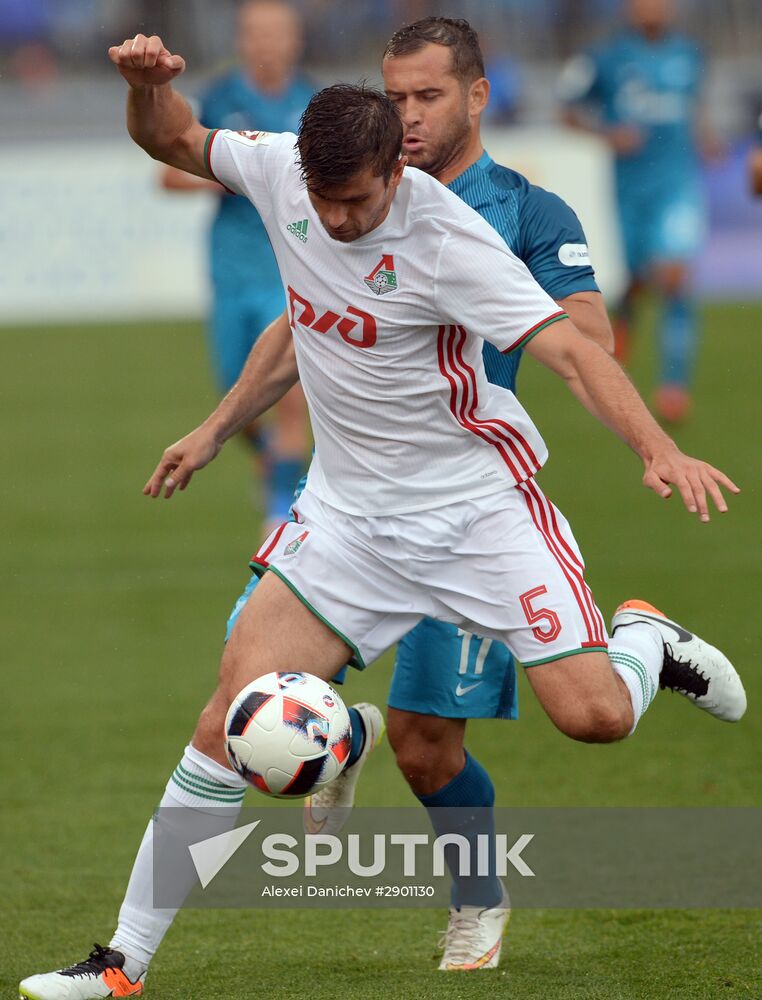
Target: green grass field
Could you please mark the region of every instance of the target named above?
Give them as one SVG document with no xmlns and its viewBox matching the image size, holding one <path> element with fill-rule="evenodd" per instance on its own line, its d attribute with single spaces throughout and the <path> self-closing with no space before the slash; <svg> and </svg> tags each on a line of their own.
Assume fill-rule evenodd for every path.
<svg viewBox="0 0 762 1000">
<path fill-rule="evenodd" d="M 140 489 L 164 447 L 204 417 L 212 403 L 200 326 L 142 325 L 0 331 L 0 436 L 3 456 L 0 609 L 3 673 L 0 988 L 12 997 L 19 977 L 83 958 L 94 940 L 107 943 L 141 833 L 214 682 L 226 614 L 248 576 L 246 561 L 259 540 L 244 451 L 234 443 L 171 504 L 143 499 Z M 762 356 L 762 307 L 708 308 L 695 420 L 677 435 L 682 446 L 722 467 L 744 487 L 728 515 L 701 526 L 675 500 L 665 503 L 641 488 L 638 460 L 583 412 L 552 377 L 525 360 L 521 392 L 552 450 L 541 484 L 573 522 L 599 605 L 607 616 L 621 599 L 642 595 L 724 647 L 745 675 L 751 705 L 745 720 L 734 728 L 714 721 L 674 696 L 661 695 L 633 740 L 607 748 L 574 744 L 554 731 L 522 682 L 520 723 L 473 723 L 468 746 L 492 771 L 500 805 L 759 806 L 762 738 L 759 614 L 760 574 L 759 501 L 762 484 L 758 388 Z M 513 1000 L 761 997 L 759 911 L 520 911 L 514 915 L 499 972 L 447 978 L 435 972 L 434 947 L 446 915 L 436 911 L 190 911 L 180 915 L 152 967 L 147 995 L 164 998 L 420 998 L 509 997 Z M 409 804 L 413 802 L 386 746 L 371 758 L 360 787 L 360 804 Z M 349 697 L 384 701 L 391 662 L 389 657 L 349 685 Z M 640 386 L 649 386 L 651 352 L 644 344 L 634 370 Z"/>
</svg>

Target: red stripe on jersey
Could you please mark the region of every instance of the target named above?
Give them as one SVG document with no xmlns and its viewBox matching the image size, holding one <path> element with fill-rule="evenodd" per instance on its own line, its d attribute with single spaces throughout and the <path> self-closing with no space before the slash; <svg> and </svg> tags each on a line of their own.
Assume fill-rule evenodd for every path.
<svg viewBox="0 0 762 1000">
<path fill-rule="evenodd" d="M 541 467 L 530 445 L 518 430 L 501 418 L 489 417 L 479 422 L 496 425 L 506 431 L 509 436 L 508 439 L 514 448 L 516 456 L 526 470 L 529 477 L 533 476 Z M 458 343 L 456 350 L 458 361 L 467 371 L 473 384 L 474 396 L 476 401 L 476 376 L 474 371 L 464 360 L 462 350 L 468 336 L 468 333 L 462 325 L 459 329 L 463 337 Z M 523 449 L 529 461 L 528 465 L 512 442 L 517 442 Z"/>
<path fill-rule="evenodd" d="M 438 335 L 438 361 L 441 374 L 446 378 L 450 386 L 450 396 L 449 407 L 459 424 L 496 448 L 511 472 L 512 476 L 518 481 L 524 478 L 517 470 L 502 443 L 491 438 L 475 423 L 470 422 L 465 412 L 465 407 L 467 402 L 468 384 L 464 374 L 455 369 L 458 376 L 458 383 L 448 367 L 449 361 L 448 352 L 451 351 L 455 327 L 446 328 L 440 325 Z M 458 387 L 459 382 L 463 391 L 459 394 Z"/>
<path fill-rule="evenodd" d="M 520 452 L 513 439 L 494 426 L 495 420 L 475 417 L 475 412 L 478 405 L 478 393 L 475 374 L 472 368 L 463 362 L 462 353 L 462 346 L 466 338 L 466 333 L 462 328 L 458 328 L 458 333 L 450 342 L 452 353 L 451 362 L 452 366 L 463 378 L 468 380 L 467 384 L 471 386 L 471 402 L 466 415 L 471 423 L 489 432 L 500 441 L 508 445 L 513 455 L 523 470 L 523 474 L 515 476 L 519 481 L 532 476 L 536 470 L 530 469 L 527 465 L 525 458 Z M 466 370 L 467 374 L 463 375 L 456 362 L 456 356 Z"/>
<path fill-rule="evenodd" d="M 291 521 L 286 521 L 275 530 L 274 534 L 270 536 L 271 540 L 269 544 L 265 543 L 261 549 L 253 556 L 251 561 L 267 566 L 268 564 L 267 559 L 274 549 L 288 524 L 294 523 Z"/>
<path fill-rule="evenodd" d="M 596 605 L 593 594 L 584 577 L 584 565 L 571 546 L 559 527 L 556 508 L 542 492 L 533 481 L 529 486 L 542 500 L 550 516 L 552 528 L 563 550 L 568 553 L 568 558 L 576 569 L 575 574 L 580 583 L 581 588 L 594 623 L 593 645 L 607 646 L 606 635 L 606 627 L 602 616 Z"/>
<path fill-rule="evenodd" d="M 589 615 L 589 611 L 579 591 L 576 579 L 571 573 L 548 529 L 542 509 L 536 509 L 534 499 L 527 489 L 527 484 L 520 484 L 519 486 L 535 526 L 543 537 L 548 549 L 558 564 L 580 609 L 587 633 L 589 642 L 595 641 L 595 635 L 594 624 Z"/>
<path fill-rule="evenodd" d="M 489 440 L 502 451 L 502 445 L 507 444 L 515 458 L 524 471 L 524 474 L 517 474 L 515 466 L 511 463 L 511 469 L 518 482 L 532 476 L 539 469 L 539 465 L 533 468 L 527 465 L 526 459 L 517 446 L 513 436 L 492 425 L 502 423 L 494 418 L 479 418 L 475 414 L 478 403 L 478 393 L 475 372 L 463 359 L 462 346 L 467 337 L 467 332 L 462 328 L 452 328 L 452 336 L 448 342 L 448 359 L 452 368 L 464 382 L 466 389 L 461 413 L 469 425 L 491 433 L 498 441 Z M 457 366 L 456 356 L 466 370 L 466 374 Z M 466 411 L 469 386 L 471 390 L 471 401 Z M 510 425 L 504 425 L 511 431 Z"/>
<path fill-rule="evenodd" d="M 605 645 L 605 625 L 602 617 L 596 605 L 592 592 L 584 578 L 584 567 L 579 558 L 562 533 L 556 515 L 555 507 L 534 483 L 527 483 L 528 487 L 533 493 L 538 501 L 543 503 L 549 517 L 553 533 L 566 555 L 567 560 L 571 563 L 572 569 L 581 585 L 586 602 L 595 623 L 596 637 L 600 644 Z"/>
<path fill-rule="evenodd" d="M 545 507 L 542 501 L 546 499 L 533 483 L 525 483 L 518 486 L 522 493 L 535 526 L 541 534 L 550 552 L 558 564 L 581 611 L 588 637 L 587 643 L 597 646 L 605 645 L 605 641 L 602 637 L 596 615 L 591 612 L 590 604 L 592 597 L 588 600 L 589 589 L 575 566 L 566 558 L 550 525 Z"/>
<path fill-rule="evenodd" d="M 472 367 L 465 362 L 462 349 L 468 335 L 464 327 L 450 328 L 446 346 L 445 361 L 450 370 L 458 376 L 463 386 L 460 409 L 456 414 L 460 423 L 496 447 L 508 465 L 517 482 L 530 478 L 539 470 L 540 466 L 531 448 L 518 431 L 506 422 L 498 418 L 481 418 L 476 416 L 476 409 L 478 405 L 478 394 L 476 376 Z M 516 461 L 523 471 L 519 472 L 505 451 L 503 445 L 507 445 Z M 489 432 L 491 437 L 486 437 L 484 432 Z M 519 444 L 523 446 L 524 452 L 520 449 Z"/>
<path fill-rule="evenodd" d="M 523 334 L 507 348 L 500 353 L 506 354 L 510 353 L 517 349 L 543 327 L 564 318 L 568 318 L 568 314 L 564 310 L 560 310 L 537 323 Z"/>
</svg>

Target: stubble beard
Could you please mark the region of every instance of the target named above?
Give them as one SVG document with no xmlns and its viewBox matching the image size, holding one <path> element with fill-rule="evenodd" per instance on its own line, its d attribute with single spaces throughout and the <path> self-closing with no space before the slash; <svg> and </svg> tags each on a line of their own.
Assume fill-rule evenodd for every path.
<svg viewBox="0 0 762 1000">
<path fill-rule="evenodd" d="M 457 121 L 453 122 L 447 132 L 435 147 L 423 150 L 419 156 L 413 152 L 406 152 L 410 165 L 422 170 L 428 174 L 436 177 L 440 174 L 460 155 L 467 145 L 470 135 L 470 122 L 464 110 L 461 118 Z"/>
</svg>

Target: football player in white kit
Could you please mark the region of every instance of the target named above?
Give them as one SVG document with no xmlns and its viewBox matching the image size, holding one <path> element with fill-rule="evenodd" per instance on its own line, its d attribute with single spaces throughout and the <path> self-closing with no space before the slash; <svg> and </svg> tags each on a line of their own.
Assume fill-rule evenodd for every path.
<svg viewBox="0 0 762 1000">
<path fill-rule="evenodd" d="M 533 480 L 548 455 L 540 434 L 511 392 L 486 382 L 482 360 L 483 338 L 507 352 L 522 347 L 564 378 L 577 397 L 631 446 L 645 463 L 644 483 L 665 498 L 675 483 L 688 509 L 708 521 L 708 494 L 721 512 L 727 509 L 719 486 L 738 492 L 724 473 L 681 453 L 654 421 L 624 374 L 603 350 L 582 336 L 485 221 L 445 187 L 399 158 L 402 130 L 396 110 L 384 95 L 361 87 L 335 86 L 313 97 L 297 136 L 205 130 L 169 83 L 185 66 L 157 37 L 135 36 L 109 54 L 129 84 L 128 125 L 132 137 L 155 158 L 221 183 L 252 200 L 265 221 L 287 291 L 298 369 L 310 409 L 317 450 L 294 520 L 276 529 L 256 555 L 265 577 L 242 609 L 223 654 L 218 683 L 159 805 L 184 807 L 184 816 L 220 809 L 220 833 L 228 830 L 248 784 L 228 766 L 221 735 L 229 702 L 249 681 L 269 671 L 303 669 L 329 680 L 347 661 L 362 669 L 426 615 L 505 642 L 527 668 L 532 687 L 555 726 L 574 739 L 604 743 L 630 735 L 661 685 L 672 686 L 715 716 L 733 722 L 745 712 L 745 693 L 737 673 L 723 654 L 642 601 L 626 602 L 614 614 L 611 640 L 584 578 L 584 563 L 567 522 Z M 138 853 L 112 942 L 68 969 L 26 978 L 20 995 L 38 1000 L 134 995 L 142 991 L 147 967 L 177 911 L 153 908 L 153 830 L 150 822 Z M 226 440 L 275 401 L 289 379 L 287 351 L 258 360 L 203 425 L 167 450 L 143 492 L 170 497 L 217 454 Z M 308 240 L 294 239 L 295 223 Z"/>
</svg>

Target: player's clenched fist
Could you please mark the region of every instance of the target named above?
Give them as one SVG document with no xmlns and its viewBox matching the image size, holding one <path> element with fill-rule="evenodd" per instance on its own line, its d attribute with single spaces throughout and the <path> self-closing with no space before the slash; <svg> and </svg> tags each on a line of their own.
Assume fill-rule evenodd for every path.
<svg viewBox="0 0 762 1000">
<path fill-rule="evenodd" d="M 149 37 L 139 33 L 133 38 L 125 40 L 121 46 L 112 46 L 109 50 L 109 56 L 127 82 L 132 86 L 159 85 L 168 83 L 185 70 L 185 61 L 181 56 L 172 54 L 167 50 L 159 36 L 153 35 Z"/>
</svg>

